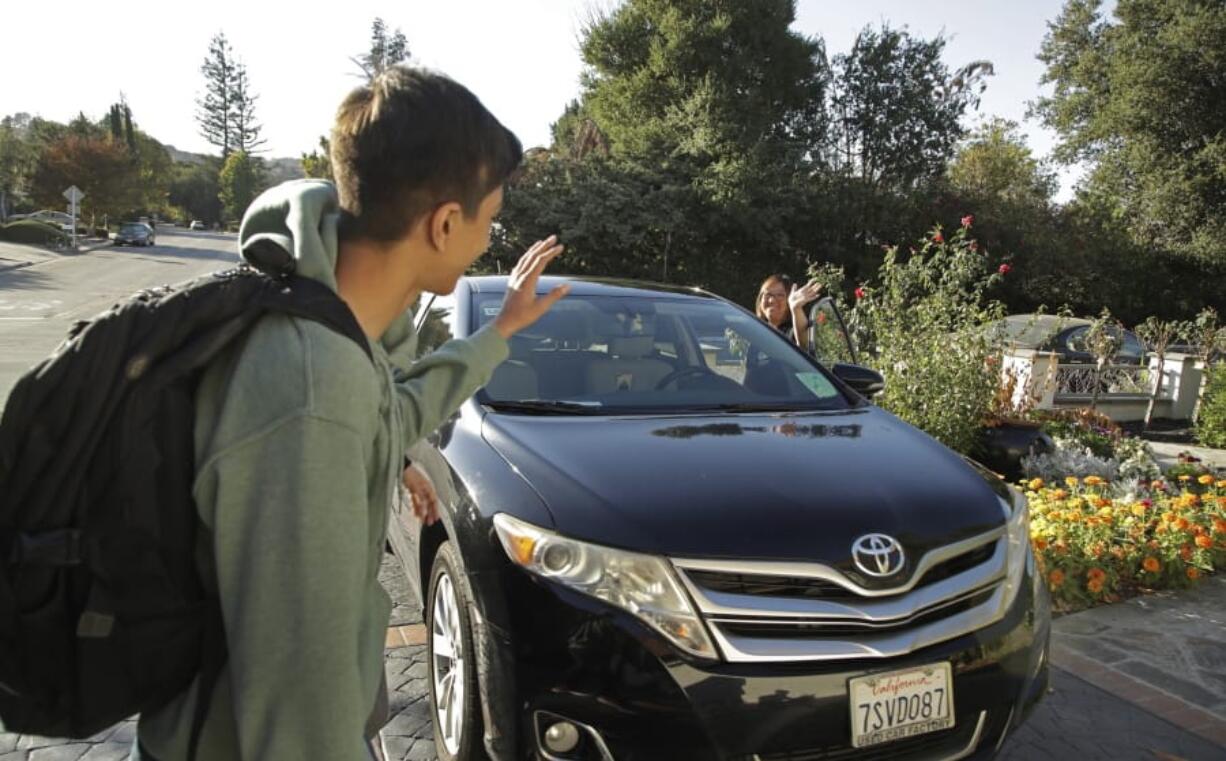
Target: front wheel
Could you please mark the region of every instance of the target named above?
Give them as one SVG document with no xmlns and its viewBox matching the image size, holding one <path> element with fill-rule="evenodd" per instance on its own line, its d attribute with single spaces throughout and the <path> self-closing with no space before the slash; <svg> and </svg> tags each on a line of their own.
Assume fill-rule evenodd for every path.
<svg viewBox="0 0 1226 761">
<path fill-rule="evenodd" d="M 434 559 L 429 588 L 426 620 L 428 663 L 435 746 L 440 761 L 474 761 L 485 758 L 482 746 L 482 720 L 479 699 L 470 612 L 472 599 L 458 554 L 449 540 L 440 546 Z"/>
</svg>

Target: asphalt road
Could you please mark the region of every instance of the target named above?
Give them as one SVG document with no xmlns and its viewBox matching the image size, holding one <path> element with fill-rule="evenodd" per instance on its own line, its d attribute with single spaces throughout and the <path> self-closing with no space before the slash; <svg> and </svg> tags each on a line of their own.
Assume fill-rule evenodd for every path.
<svg viewBox="0 0 1226 761">
<path fill-rule="evenodd" d="M 73 322 L 93 316 L 137 290 L 161 284 L 181 282 L 238 263 L 234 235 L 190 231 L 163 226 L 158 229 L 156 246 L 143 248 L 109 246 L 80 254 L 52 256 L 28 265 L 0 270 L 0 400 L 4 400 L 20 375 L 57 347 Z"/>
</svg>

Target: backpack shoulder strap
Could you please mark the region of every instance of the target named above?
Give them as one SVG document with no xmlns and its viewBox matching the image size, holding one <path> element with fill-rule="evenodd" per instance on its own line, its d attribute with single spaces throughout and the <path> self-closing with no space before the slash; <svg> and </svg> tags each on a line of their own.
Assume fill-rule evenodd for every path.
<svg viewBox="0 0 1226 761">
<path fill-rule="evenodd" d="M 373 363 L 373 353 L 368 339 L 348 305 L 333 291 L 323 284 L 308 278 L 296 276 L 285 279 L 273 281 L 271 287 L 265 289 L 261 295 L 262 305 L 268 310 L 313 320 L 354 341 Z"/>
</svg>

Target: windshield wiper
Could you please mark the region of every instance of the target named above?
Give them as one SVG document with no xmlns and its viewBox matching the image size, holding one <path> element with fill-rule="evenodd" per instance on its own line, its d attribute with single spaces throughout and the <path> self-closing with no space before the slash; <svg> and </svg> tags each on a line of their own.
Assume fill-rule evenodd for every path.
<svg viewBox="0 0 1226 761">
<path fill-rule="evenodd" d="M 606 414 L 604 407 L 598 402 L 577 402 L 557 400 L 524 400 L 520 401 L 502 400 L 486 402 L 489 408 L 502 412 L 515 412 L 546 415 L 554 414 L 559 415 L 595 415 Z"/>
<path fill-rule="evenodd" d="M 841 408 L 793 402 L 740 402 L 738 403 L 726 403 L 687 405 L 673 408 L 673 411 L 687 412 L 694 411 L 731 412 L 735 413 L 772 412 L 802 412 L 836 410 Z"/>
</svg>

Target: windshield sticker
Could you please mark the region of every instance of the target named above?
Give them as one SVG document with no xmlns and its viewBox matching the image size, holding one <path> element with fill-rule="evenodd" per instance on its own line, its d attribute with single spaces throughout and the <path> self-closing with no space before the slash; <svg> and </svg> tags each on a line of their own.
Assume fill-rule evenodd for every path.
<svg viewBox="0 0 1226 761">
<path fill-rule="evenodd" d="M 837 395 L 837 391 L 833 385 L 823 374 L 816 372 L 801 372 L 795 374 L 797 379 L 810 391 L 817 397 L 825 398 Z"/>
<path fill-rule="evenodd" d="M 490 317 L 495 317 L 500 314 L 501 310 L 501 305 L 495 305 L 491 306 L 487 306 L 483 307 L 482 311 L 485 316 Z"/>
</svg>

